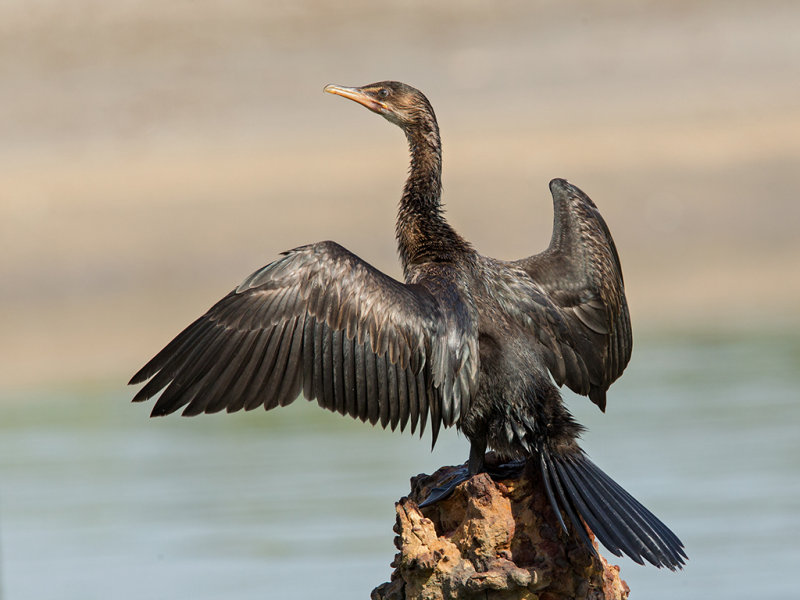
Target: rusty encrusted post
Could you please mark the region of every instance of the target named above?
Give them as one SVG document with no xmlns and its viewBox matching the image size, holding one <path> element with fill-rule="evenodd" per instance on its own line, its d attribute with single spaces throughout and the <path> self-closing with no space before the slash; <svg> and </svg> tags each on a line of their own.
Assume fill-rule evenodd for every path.
<svg viewBox="0 0 800 600">
<path fill-rule="evenodd" d="M 607 563 L 605 559 L 592 556 L 575 536 L 563 534 L 547 499 L 538 470 L 529 467 L 519 479 L 495 482 L 487 475 L 479 475 L 458 486 L 450 498 L 420 510 L 417 503 L 427 496 L 430 489 L 451 478 L 456 467 L 443 467 L 431 476 L 421 475 L 412 479 L 412 492 L 396 504 L 395 544 L 399 551 L 391 565 L 395 568 L 390 581 L 377 587 L 371 594 L 372 600 L 560 600 L 565 599 L 622 600 L 628 598 L 629 588 L 619 576 L 619 567 Z"/>
</svg>

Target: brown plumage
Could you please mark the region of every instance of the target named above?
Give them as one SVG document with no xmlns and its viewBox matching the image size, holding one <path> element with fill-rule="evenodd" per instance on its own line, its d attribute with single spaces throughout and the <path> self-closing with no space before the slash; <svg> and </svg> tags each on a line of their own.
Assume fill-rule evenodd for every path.
<svg viewBox="0 0 800 600">
<path fill-rule="evenodd" d="M 668 528 L 587 459 L 576 443 L 582 427 L 573 421 L 552 381 L 587 396 L 603 410 L 609 385 L 619 377 L 630 359 L 632 340 L 619 257 L 607 227 L 593 202 L 576 187 L 559 178 L 550 183 L 555 215 L 552 240 L 546 251 L 511 263 L 479 255 L 444 219 L 441 206 L 441 144 L 433 108 L 421 92 L 400 82 L 382 82 L 358 88 L 328 86 L 325 91 L 352 99 L 401 127 L 408 140 L 412 164 L 400 203 L 396 232 L 405 283 L 387 276 L 334 242 L 322 242 L 297 248 L 253 274 L 188 327 L 134 376 L 131 383 L 147 382 L 133 401 L 147 400 L 162 390 L 151 415 L 165 415 L 183 408 L 184 415 L 287 405 L 301 394 L 325 408 L 385 427 L 423 431 L 429 421 L 434 444 L 441 426 L 458 426 L 471 442 L 470 460 L 460 481 L 483 470 L 487 445 L 508 459 L 534 459 L 539 464 L 556 514 L 563 515 L 588 544 L 581 518 L 612 552 L 675 570 L 685 562 L 681 543 Z M 431 501 L 446 496 L 452 486 Z"/>
</svg>

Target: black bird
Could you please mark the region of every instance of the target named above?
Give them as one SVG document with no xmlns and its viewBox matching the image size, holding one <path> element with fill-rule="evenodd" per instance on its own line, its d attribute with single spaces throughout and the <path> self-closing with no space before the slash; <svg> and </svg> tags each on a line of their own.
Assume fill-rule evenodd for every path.
<svg viewBox="0 0 800 600">
<path fill-rule="evenodd" d="M 681 541 L 659 520 L 588 459 L 576 442 L 582 429 L 564 406 L 556 383 L 588 397 L 604 411 L 607 389 L 622 373 L 631 356 L 632 338 L 619 258 L 607 226 L 593 202 L 581 190 L 560 178 L 549 182 L 554 204 L 554 229 L 549 247 L 539 254 L 510 262 L 482 256 L 445 221 L 441 204 L 441 146 L 437 122 L 431 104 L 419 90 L 399 82 L 386 81 L 355 88 L 328 85 L 324 91 L 354 100 L 400 127 L 407 137 L 412 162 L 400 203 L 396 232 L 405 283 L 391 278 L 336 243 L 327 241 L 299 247 L 254 273 L 177 336 L 130 380 L 132 385 L 149 380 L 133 400 L 145 401 L 163 390 L 151 413 L 155 417 L 183 409 L 183 415 L 285 406 L 302 394 L 326 409 L 386 427 L 423 431 L 429 419 L 434 444 L 441 427 L 457 426 L 472 444 L 467 468 L 449 487 L 434 492 L 428 503 L 448 495 L 457 483 L 485 470 L 484 455 L 488 445 L 507 460 L 535 460 L 541 470 L 548 497 L 565 531 L 568 520 L 593 553 L 582 519 L 611 553 L 675 570 L 686 558 Z"/>
</svg>

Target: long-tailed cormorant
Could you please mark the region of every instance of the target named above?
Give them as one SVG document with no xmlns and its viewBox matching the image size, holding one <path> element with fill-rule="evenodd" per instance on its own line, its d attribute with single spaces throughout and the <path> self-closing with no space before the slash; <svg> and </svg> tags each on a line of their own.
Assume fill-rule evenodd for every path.
<svg viewBox="0 0 800 600">
<path fill-rule="evenodd" d="M 560 178 L 549 182 L 554 204 L 554 228 L 549 248 L 538 254 L 512 262 L 482 256 L 445 221 L 441 204 L 441 150 L 438 126 L 431 104 L 421 92 L 400 82 L 385 81 L 356 88 L 328 85 L 325 91 L 356 101 L 400 127 L 407 137 L 412 162 L 400 203 L 396 232 L 405 283 L 391 278 L 330 240 L 296 248 L 254 273 L 177 336 L 130 380 L 133 385 L 150 380 L 133 398 L 138 403 L 162 391 L 151 413 L 162 416 L 183 408 L 183 415 L 290 405 L 301 393 L 324 408 L 387 427 L 423 431 L 428 420 L 434 444 L 441 427 L 457 426 L 471 442 L 469 461 L 461 477 L 427 501 L 444 498 L 458 482 L 485 470 L 484 457 L 487 446 L 506 459 L 528 459 L 538 463 L 550 502 L 564 529 L 568 520 L 593 552 L 581 519 L 611 552 L 672 569 L 681 568 L 686 557 L 681 541 L 659 520 L 589 460 L 576 443 L 582 429 L 563 405 L 557 384 L 587 396 L 603 411 L 609 386 L 621 375 L 631 356 L 632 338 L 619 258 L 609 230 L 593 202 L 581 190 Z"/>
</svg>

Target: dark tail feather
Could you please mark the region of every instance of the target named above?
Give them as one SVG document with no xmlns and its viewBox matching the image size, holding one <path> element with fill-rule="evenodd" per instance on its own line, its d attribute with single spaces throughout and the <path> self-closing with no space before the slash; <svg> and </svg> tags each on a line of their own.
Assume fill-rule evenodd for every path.
<svg viewBox="0 0 800 600">
<path fill-rule="evenodd" d="M 592 553 L 596 554 L 590 539 L 582 523 L 581 519 L 611 553 L 619 557 L 624 553 L 637 563 L 644 564 L 645 560 L 658 567 L 666 567 L 672 570 L 681 569 L 687 558 L 681 541 L 663 523 L 581 453 L 565 456 L 552 454 L 543 449 L 540 453 L 540 465 L 548 498 L 563 528 L 567 530 L 561 510 Z"/>
</svg>

